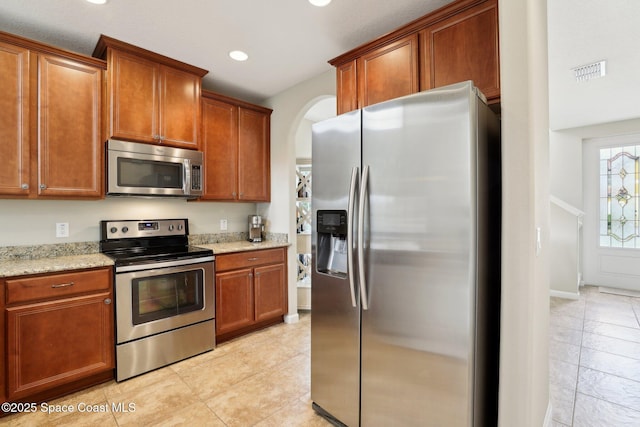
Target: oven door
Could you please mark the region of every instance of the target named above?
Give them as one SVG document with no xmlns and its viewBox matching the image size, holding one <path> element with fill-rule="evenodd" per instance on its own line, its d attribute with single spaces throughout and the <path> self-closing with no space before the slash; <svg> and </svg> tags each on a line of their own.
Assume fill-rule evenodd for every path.
<svg viewBox="0 0 640 427">
<path fill-rule="evenodd" d="M 140 267 L 147 269 L 124 272 L 120 272 L 116 269 L 115 279 L 116 317 L 116 329 L 117 345 L 130 341 L 208 320 L 214 319 L 215 313 L 214 266 L 213 257 L 207 257 L 208 261 L 186 260 L 161 263 L 162 267 L 153 268 L 153 264 Z"/>
</svg>

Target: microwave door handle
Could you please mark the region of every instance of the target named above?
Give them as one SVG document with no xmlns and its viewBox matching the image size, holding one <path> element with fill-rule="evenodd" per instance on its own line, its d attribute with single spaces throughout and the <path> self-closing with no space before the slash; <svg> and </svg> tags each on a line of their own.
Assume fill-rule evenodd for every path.
<svg viewBox="0 0 640 427">
<path fill-rule="evenodd" d="M 182 190 L 183 194 L 188 195 L 190 194 L 191 182 L 190 184 L 191 178 L 191 163 L 189 159 L 185 159 L 183 163 L 183 183 Z"/>
</svg>

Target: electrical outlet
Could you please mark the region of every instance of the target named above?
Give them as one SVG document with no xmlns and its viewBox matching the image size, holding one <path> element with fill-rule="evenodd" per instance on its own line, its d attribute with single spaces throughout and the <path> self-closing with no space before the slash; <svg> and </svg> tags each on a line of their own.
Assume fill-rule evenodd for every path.
<svg viewBox="0 0 640 427">
<path fill-rule="evenodd" d="M 220 222 L 220 229 L 221 231 L 225 231 L 229 228 L 228 227 L 227 219 L 221 219 Z"/>
<path fill-rule="evenodd" d="M 69 237 L 69 223 L 56 223 L 56 237 L 61 238 Z"/>
</svg>

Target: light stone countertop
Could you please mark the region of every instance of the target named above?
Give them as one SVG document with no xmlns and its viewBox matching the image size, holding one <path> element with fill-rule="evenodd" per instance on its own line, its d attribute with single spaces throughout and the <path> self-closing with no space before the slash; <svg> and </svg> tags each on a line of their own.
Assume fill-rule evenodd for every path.
<svg viewBox="0 0 640 427">
<path fill-rule="evenodd" d="M 278 241 L 266 241 L 253 243 L 248 241 L 236 241 L 230 242 L 204 244 L 197 244 L 197 246 L 213 250 L 215 256 L 227 253 L 275 248 L 287 247 L 291 245 L 290 243 Z"/>
<path fill-rule="evenodd" d="M 112 266 L 114 263 L 112 259 L 100 253 L 95 253 L 91 254 L 62 256 L 48 258 L 5 260 L 0 260 L 0 277 L 5 277 L 46 273 L 51 273 L 99 267 Z"/>
<path fill-rule="evenodd" d="M 100 253 L 90 253 L 86 254 L 44 257 L 40 257 L 29 259 L 0 259 L 0 278 L 14 276 L 53 273 L 66 271 L 109 266 L 113 266 L 114 262 L 112 259 Z M 227 253 L 285 247 L 290 246 L 290 243 L 281 241 L 265 241 L 258 243 L 254 243 L 245 240 L 238 241 L 203 244 L 196 244 L 196 246 L 202 247 L 213 250 L 215 255 Z"/>
</svg>

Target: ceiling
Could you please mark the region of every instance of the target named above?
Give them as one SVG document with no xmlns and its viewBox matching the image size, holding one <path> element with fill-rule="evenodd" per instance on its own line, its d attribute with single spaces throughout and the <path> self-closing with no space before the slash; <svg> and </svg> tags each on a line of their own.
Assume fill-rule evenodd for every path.
<svg viewBox="0 0 640 427">
<path fill-rule="evenodd" d="M 318 8 L 303 0 L 182 0 L 178 1 L 146 0 L 110 0 L 104 5 L 94 5 L 82 0 L 0 0 L 0 30 L 91 56 L 100 33 L 210 71 L 203 80 L 203 88 L 257 103 L 303 81 L 330 69 L 328 60 L 395 29 L 451 1 L 448 0 L 335 0 L 325 8 Z M 237 49 L 247 52 L 250 58 L 245 62 L 235 62 L 228 57 L 228 52 Z"/>
</svg>

